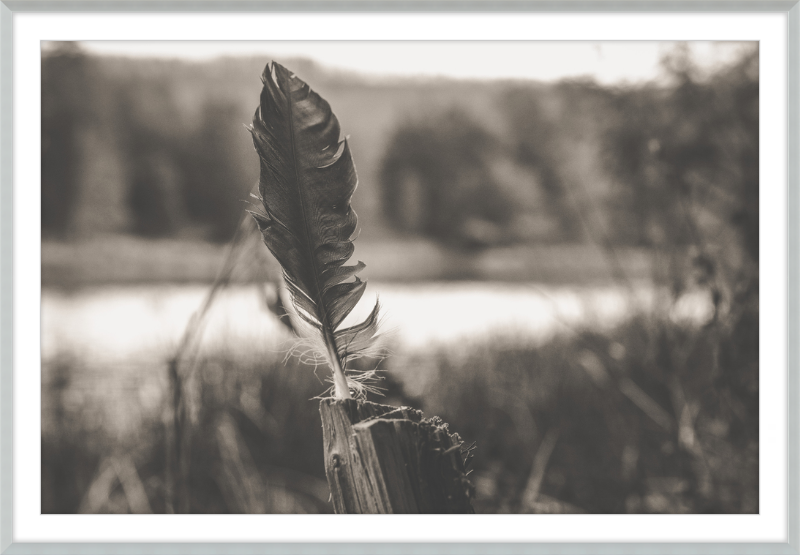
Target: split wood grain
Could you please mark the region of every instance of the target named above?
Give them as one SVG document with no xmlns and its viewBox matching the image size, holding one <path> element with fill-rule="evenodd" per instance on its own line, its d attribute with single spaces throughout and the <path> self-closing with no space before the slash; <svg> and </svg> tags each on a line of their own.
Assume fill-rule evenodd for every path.
<svg viewBox="0 0 800 555">
<path fill-rule="evenodd" d="M 320 405 L 323 429 L 326 474 L 331 492 L 335 512 L 341 514 L 444 513 L 472 513 L 471 499 L 474 490 L 466 476 L 460 437 L 449 432 L 447 425 L 437 418 L 424 419 L 421 412 L 407 407 L 395 407 L 350 399 L 324 399 Z"/>
</svg>

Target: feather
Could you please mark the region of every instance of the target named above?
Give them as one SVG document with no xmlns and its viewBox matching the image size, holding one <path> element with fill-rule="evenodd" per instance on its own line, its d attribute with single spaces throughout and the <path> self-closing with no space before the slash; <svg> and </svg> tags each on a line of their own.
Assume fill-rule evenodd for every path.
<svg viewBox="0 0 800 555">
<path fill-rule="evenodd" d="M 328 103 L 300 79 L 278 63 L 273 62 L 265 67 L 262 77 L 263 89 L 250 131 L 260 160 L 259 194 L 266 214 L 251 212 L 262 234 L 265 244 L 281 265 L 295 313 L 308 329 L 306 338 L 329 363 L 333 375 L 334 395 L 339 398 L 351 398 L 350 390 L 364 391 L 356 373 L 346 374 L 346 361 L 371 351 L 377 339 L 379 303 L 363 323 L 339 330 L 342 323 L 363 295 L 367 284 L 356 275 L 366 266 L 361 262 L 345 266 L 354 251 L 352 237 L 357 225 L 357 216 L 349 202 L 357 186 L 357 176 L 347 139 L 340 138 L 339 124 Z"/>
</svg>

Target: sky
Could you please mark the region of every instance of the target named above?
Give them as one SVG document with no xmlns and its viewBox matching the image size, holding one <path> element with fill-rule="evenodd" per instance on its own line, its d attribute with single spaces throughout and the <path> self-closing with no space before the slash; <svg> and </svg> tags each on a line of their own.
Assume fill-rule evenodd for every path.
<svg viewBox="0 0 800 555">
<path fill-rule="evenodd" d="M 658 78 L 660 74 L 659 62 L 664 54 L 674 49 L 678 43 L 668 42 L 583 42 L 573 41 L 551 42 L 529 41 L 442 41 L 434 42 L 412 41 L 331 41 L 237 42 L 215 41 L 93 41 L 81 43 L 87 50 L 97 54 L 206 60 L 221 56 L 244 56 L 255 55 L 309 58 L 329 68 L 353 71 L 376 77 L 437 77 L 492 79 L 530 79 L 547 82 L 561 79 L 590 76 L 602 84 L 633 84 Z M 743 48 L 752 47 L 752 43 L 722 42 L 689 42 L 688 46 L 696 62 L 703 68 L 710 69 L 734 61 Z"/>
</svg>

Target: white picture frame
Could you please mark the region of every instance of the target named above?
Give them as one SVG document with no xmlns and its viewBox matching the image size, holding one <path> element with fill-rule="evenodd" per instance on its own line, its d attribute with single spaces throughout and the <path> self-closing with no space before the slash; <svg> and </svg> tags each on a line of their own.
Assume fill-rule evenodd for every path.
<svg viewBox="0 0 800 555">
<path fill-rule="evenodd" d="M 751 553 L 800 554 L 800 322 L 800 10 L 800 1 L 676 2 L 631 0 L 623 5 L 608 1 L 560 2 L 514 1 L 499 2 L 461 1 L 444 2 L 358 1 L 204 1 L 177 3 L 163 0 L 122 2 L 87 0 L 64 2 L 41 0 L 7 0 L 0 2 L 0 78 L 2 163 L 0 170 L 2 268 L 0 272 L 0 299 L 2 303 L 0 371 L 0 446 L 0 553 L 295 553 Z M 528 13 L 575 19 L 572 37 L 607 41 L 608 31 L 593 27 L 591 20 L 622 13 L 661 18 L 665 25 L 681 14 L 697 19 L 696 26 L 671 27 L 684 30 L 670 40 L 703 40 L 703 28 L 730 13 L 773 14 L 786 19 L 786 37 L 779 75 L 786 85 L 785 166 L 772 177 L 786 182 L 786 188 L 760 210 L 786 209 L 786 215 L 773 213 L 773 225 L 784 226 L 785 259 L 778 251 L 775 268 L 787 272 L 775 280 L 782 295 L 762 301 L 762 323 L 784 337 L 785 353 L 777 353 L 783 383 L 787 387 L 785 400 L 775 388 L 773 398 L 761 398 L 762 412 L 773 401 L 786 407 L 785 434 L 762 433 L 760 441 L 783 442 L 777 452 L 786 454 L 785 506 L 762 506 L 762 512 L 786 516 L 778 523 L 786 538 L 767 541 L 741 540 L 741 515 L 692 515 L 700 527 L 719 526 L 728 536 L 690 541 L 676 537 L 672 527 L 653 526 L 652 515 L 626 515 L 637 538 L 605 538 L 601 540 L 556 538 L 533 541 L 525 539 L 524 528 L 559 526 L 553 518 L 531 515 L 458 517 L 466 521 L 434 520 L 440 529 L 449 528 L 452 535 L 406 533 L 418 524 L 404 517 L 335 517 L 337 533 L 314 533 L 319 526 L 330 526 L 314 518 L 256 515 L 216 517 L 217 522 L 243 532 L 235 538 L 216 541 L 201 532 L 216 524 L 202 515 L 136 516 L 38 515 L 38 524 L 23 525 L 19 511 L 22 496 L 36 501 L 37 491 L 22 488 L 20 481 L 26 470 L 17 457 L 26 442 L 39 442 L 20 431 L 20 407 L 36 390 L 27 380 L 38 353 L 34 339 L 21 340 L 27 331 L 36 327 L 36 279 L 22 279 L 38 262 L 38 252 L 23 248 L 23 204 L 29 202 L 30 180 L 20 157 L 21 143 L 40 131 L 35 125 L 26 130 L 24 115 L 16 112 L 24 103 L 16 86 L 25 70 L 15 57 L 31 44 L 21 40 L 20 16 L 42 14 L 49 16 L 46 40 L 90 39 L 74 25 L 79 16 L 94 18 L 81 29 L 105 29 L 107 35 L 122 16 L 130 24 L 127 38 L 154 39 L 203 37 L 203 29 L 185 24 L 191 14 L 215 13 L 203 25 L 228 25 L 220 15 L 253 13 L 281 16 L 288 27 L 270 30 L 278 39 L 292 39 L 292 23 L 314 20 L 314 34 L 321 40 L 343 39 L 343 26 L 363 25 L 361 40 L 400 39 L 408 40 L 435 39 L 447 24 L 457 28 L 459 40 L 473 40 L 469 25 L 490 25 L 495 38 L 519 38 L 521 31 L 513 25 L 491 27 L 491 17 L 499 13 L 518 20 Z M 50 538 L 37 541 L 27 539 L 32 529 L 78 531 L 88 524 L 99 533 L 93 538 Z M 490 525 L 500 531 L 496 540 L 483 540 L 471 533 L 475 528 Z M 265 529 L 288 531 L 267 542 L 244 531 Z M 168 530 L 197 530 L 203 540 L 169 538 Z M 594 515 L 598 527 L 615 526 L 612 515 Z M 145 533 L 153 518 L 167 519 L 154 534 Z M 238 31 L 241 38 L 252 37 L 259 29 L 247 27 Z M 571 526 L 581 526 L 574 515 L 562 515 Z M 30 17 L 24 32 L 40 24 Z M 766 323 L 769 313 L 786 320 Z M 64 23 L 54 37 L 53 21 Z M 24 467 L 40 462 L 25 459 Z M 670 515 L 677 524 L 684 516 Z"/>
</svg>

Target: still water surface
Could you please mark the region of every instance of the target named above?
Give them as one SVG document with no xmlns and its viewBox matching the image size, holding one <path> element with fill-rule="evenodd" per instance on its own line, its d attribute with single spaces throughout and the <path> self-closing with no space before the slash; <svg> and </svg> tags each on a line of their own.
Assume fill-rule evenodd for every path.
<svg viewBox="0 0 800 555">
<path fill-rule="evenodd" d="M 618 324 L 636 312 L 653 310 L 659 298 L 651 285 L 636 285 L 633 291 L 619 287 L 561 287 L 535 284 L 470 282 L 414 284 L 370 283 L 365 296 L 344 324 L 357 322 L 368 314 L 377 294 L 381 303 L 385 320 L 381 329 L 392 332 L 396 349 L 413 350 L 500 335 L 527 341 L 542 341 L 556 334 L 584 327 L 606 328 Z M 131 287 L 103 287 L 72 292 L 44 289 L 42 301 L 42 360 L 47 361 L 66 353 L 97 362 L 163 360 L 174 351 L 192 314 L 200 307 L 208 290 L 206 285 L 147 285 Z M 202 341 L 205 349 L 280 349 L 290 336 L 267 308 L 264 295 L 274 294 L 255 285 L 230 287 L 220 292 L 206 317 Z M 707 295 L 697 292 L 685 296 L 671 309 L 673 318 L 701 322 L 709 316 L 711 308 Z"/>
</svg>

